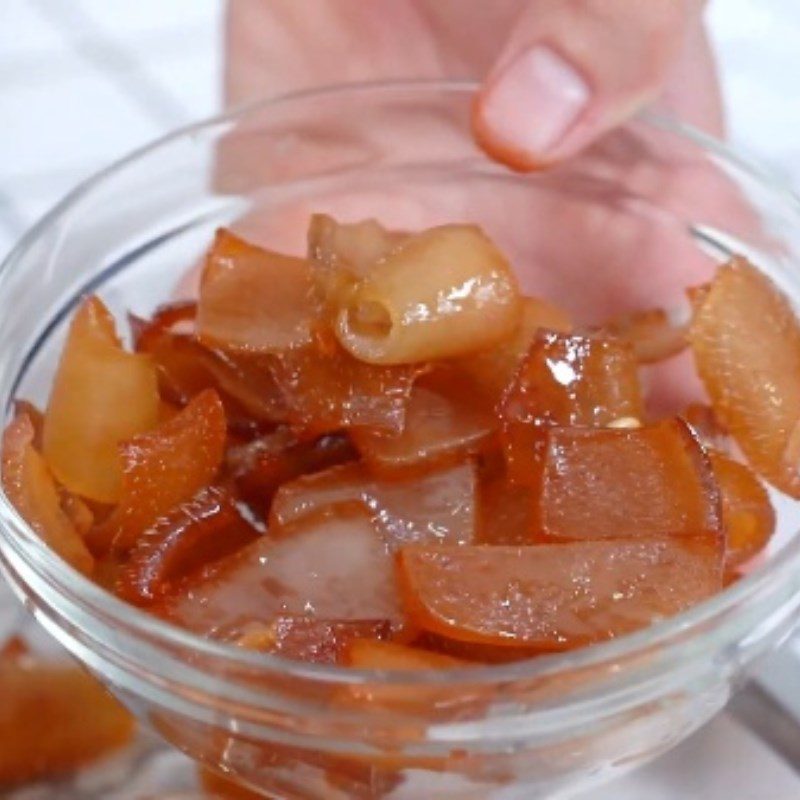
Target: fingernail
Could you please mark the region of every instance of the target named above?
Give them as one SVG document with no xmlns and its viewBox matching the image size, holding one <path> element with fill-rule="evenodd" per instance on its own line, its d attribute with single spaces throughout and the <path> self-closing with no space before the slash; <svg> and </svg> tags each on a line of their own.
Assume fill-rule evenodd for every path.
<svg viewBox="0 0 800 800">
<path fill-rule="evenodd" d="M 563 58 L 547 46 L 537 46 L 520 52 L 492 81 L 481 100 L 481 113 L 486 130 L 503 146 L 525 154 L 533 161 L 543 160 L 560 142 L 581 114 L 590 99 L 590 89 L 583 77 Z"/>
</svg>

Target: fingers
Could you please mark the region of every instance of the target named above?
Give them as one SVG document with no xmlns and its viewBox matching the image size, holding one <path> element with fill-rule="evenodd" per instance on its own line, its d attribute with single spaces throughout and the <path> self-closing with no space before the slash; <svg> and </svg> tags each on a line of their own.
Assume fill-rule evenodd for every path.
<svg viewBox="0 0 800 800">
<path fill-rule="evenodd" d="M 667 81 L 674 61 L 682 54 L 689 32 L 695 29 L 702 9 L 702 0 L 534 0 L 527 4 L 501 55 L 488 76 L 476 100 L 473 120 L 476 139 L 492 156 L 518 169 L 532 169 L 568 158 L 631 115 L 657 96 Z"/>
</svg>

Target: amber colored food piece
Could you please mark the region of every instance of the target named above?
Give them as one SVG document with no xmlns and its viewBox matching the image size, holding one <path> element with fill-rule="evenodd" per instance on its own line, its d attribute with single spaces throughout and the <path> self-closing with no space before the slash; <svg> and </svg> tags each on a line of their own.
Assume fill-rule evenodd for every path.
<svg viewBox="0 0 800 800">
<path fill-rule="evenodd" d="M 260 535 L 240 514 L 230 493 L 219 487 L 208 487 L 201 490 L 187 502 L 181 503 L 154 521 L 138 538 L 122 568 L 116 584 L 116 592 L 126 600 L 139 604 L 147 604 L 168 593 L 175 582 L 219 559 L 232 554 L 255 541 Z"/>
<path fill-rule="evenodd" d="M 535 525 L 540 535 L 551 540 L 576 540 L 674 535 L 692 536 L 707 533 L 722 546 L 721 501 L 711 465 L 703 449 L 686 424 L 679 418 L 635 429 L 609 429 L 552 428 L 545 434 L 541 489 Z"/>
<path fill-rule="evenodd" d="M 15 418 L 27 416 L 31 423 L 33 430 L 33 438 L 31 444 L 38 452 L 42 453 L 43 441 L 44 414 L 37 406 L 26 400 L 17 399 L 13 401 L 14 416 Z"/>
<path fill-rule="evenodd" d="M 414 647 L 441 654 L 475 666 L 498 664 L 506 664 L 532 658 L 538 655 L 540 651 L 534 647 L 498 645 L 457 640 L 426 631 L 423 631 L 411 640 Z"/>
<path fill-rule="evenodd" d="M 492 444 L 497 424 L 488 404 L 472 382 L 455 370 L 437 370 L 420 378 L 413 388 L 406 412 L 405 424 L 401 433 L 388 435 L 368 429 L 353 430 L 353 439 L 364 460 L 376 471 L 392 474 L 449 463 L 478 453 Z"/>
<path fill-rule="evenodd" d="M 180 304 L 161 308 L 149 322 L 130 316 L 136 349 L 151 356 L 156 366 L 161 396 L 169 402 L 181 406 L 186 405 L 192 397 L 204 390 L 214 388 L 220 393 L 229 423 L 233 427 L 246 429 L 254 423 L 273 423 L 286 419 L 288 413 L 282 395 L 274 381 L 269 365 L 269 356 L 235 354 L 209 349 L 198 342 L 191 333 L 176 331 L 176 326 L 189 324 L 193 331 L 194 305 Z"/>
<path fill-rule="evenodd" d="M 0 658 L 0 693 L 4 708 L 0 716 L 0 785 L 9 785 L 72 772 L 127 744 L 133 736 L 134 722 L 129 713 L 91 676 L 72 663 L 43 661 L 33 656 L 24 656 L 20 658 Z"/>
<path fill-rule="evenodd" d="M 413 382 L 419 373 L 419 368 L 412 366 L 380 366 L 358 361 L 341 348 L 334 338 L 322 331 L 317 331 L 311 345 L 286 351 L 275 356 L 271 367 L 274 380 L 282 391 L 289 410 L 289 421 L 298 427 L 317 434 L 333 432 L 343 428 L 371 427 L 390 432 L 402 431 Z"/>
<path fill-rule="evenodd" d="M 635 355 L 627 343 L 597 334 L 585 335 L 570 335 L 549 331 L 540 331 L 520 366 L 513 380 L 504 393 L 498 409 L 503 423 L 503 440 L 511 479 L 520 482 L 531 481 L 535 451 L 541 440 L 541 429 L 552 425 L 590 427 L 605 426 L 621 418 L 631 417 L 640 419 L 644 416 Z"/>
<path fill-rule="evenodd" d="M 389 231 L 372 218 L 354 223 L 341 223 L 326 214 L 313 214 L 308 231 L 308 258 L 311 265 L 316 295 L 321 304 L 321 308 L 328 316 L 332 316 L 357 281 L 365 276 L 407 238 L 407 234 Z"/>
<path fill-rule="evenodd" d="M 342 662 L 343 656 L 352 642 L 365 639 L 378 641 L 387 638 L 392 634 L 392 624 L 387 620 L 338 620 L 316 619 L 300 616 L 281 616 L 268 625 L 256 625 L 247 629 L 237 642 L 241 646 L 304 662 L 334 664 Z"/>
<path fill-rule="evenodd" d="M 210 796 L 209 800 L 253 800 L 263 800 L 264 794 L 254 792 L 236 783 L 205 768 L 199 768 L 200 782 L 203 788 Z"/>
<path fill-rule="evenodd" d="M 776 522 L 775 513 L 766 490 L 747 466 L 720 453 L 712 452 L 710 458 L 721 491 L 722 501 L 722 516 L 726 537 L 725 565 L 727 570 L 736 569 L 764 549 L 774 532 Z"/>
<path fill-rule="evenodd" d="M 79 536 L 83 539 L 88 534 L 94 523 L 95 519 L 94 513 L 88 505 L 79 497 L 69 492 L 62 487 L 58 489 L 62 510 L 72 524 Z"/>
<path fill-rule="evenodd" d="M 408 237 L 406 233 L 388 230 L 372 218 L 353 223 L 342 223 L 326 214 L 314 214 L 311 218 L 308 234 L 308 259 L 318 268 L 347 271 L 356 277 L 364 277 L 376 264 L 387 256 Z"/>
<path fill-rule="evenodd" d="M 392 561 L 380 532 L 364 512 L 356 508 L 337 507 L 323 513 L 306 517 L 282 532 L 281 538 L 265 536 L 232 556 L 215 563 L 183 585 L 154 609 L 160 615 L 195 632 L 237 639 L 236 628 L 258 622 L 269 625 L 278 616 L 303 615 L 315 618 L 344 620 L 387 619 L 396 624 L 400 618 Z"/>
<path fill-rule="evenodd" d="M 207 390 L 194 398 L 181 413 L 152 431 L 124 442 L 120 446 L 124 471 L 120 503 L 92 540 L 102 551 L 101 541 L 106 541 L 118 551 L 124 551 L 134 546 L 139 536 L 159 517 L 169 512 L 176 506 L 189 500 L 199 491 L 213 482 L 223 457 L 226 435 L 225 415 L 218 395 L 212 390 Z"/>
<path fill-rule="evenodd" d="M 361 669 L 392 670 L 404 670 L 415 671 L 435 669 L 450 669 L 470 666 L 470 664 L 457 658 L 411 646 L 390 642 L 364 638 L 351 640 L 345 648 L 345 663 L 351 667 Z"/>
<path fill-rule="evenodd" d="M 688 423 L 696 435 L 705 447 L 725 453 L 730 451 L 731 440 L 728 433 L 721 425 L 712 408 L 704 403 L 690 403 L 681 414 L 682 418 Z"/>
<path fill-rule="evenodd" d="M 83 540 L 70 519 L 64 512 L 56 485 L 41 456 L 33 447 L 34 427 L 26 414 L 15 418 L 6 428 L 3 435 L 2 470 L 2 484 L 7 497 L 27 523 L 32 527 L 43 541 L 67 562 L 80 571 L 87 574 L 92 571 L 94 561 Z"/>
<path fill-rule="evenodd" d="M 528 352 L 538 331 L 544 329 L 568 334 L 572 329 L 572 322 L 565 311 L 541 298 L 533 297 L 522 297 L 522 314 L 519 326 L 509 338 L 492 348 L 457 360 L 457 364 L 480 385 L 490 398 L 497 400 L 513 378 L 520 363 Z"/>
<path fill-rule="evenodd" d="M 632 346 L 637 359 L 641 363 L 652 363 L 667 359 L 683 351 L 688 345 L 686 324 L 680 324 L 670 319 L 669 315 L 662 308 L 642 310 L 618 316 L 604 323 L 601 330 L 615 337 L 626 341 Z"/>
<path fill-rule="evenodd" d="M 376 364 L 408 364 L 461 356 L 493 346 L 511 336 L 520 322 L 521 302 L 516 278 L 506 258 L 484 232 L 476 225 L 452 224 L 431 228 L 410 236 L 378 265 L 348 290 L 340 302 L 334 325 L 336 336 L 346 350 L 360 360 Z"/>
<path fill-rule="evenodd" d="M 684 610 L 721 589 L 721 554 L 716 545 L 706 539 L 664 537 L 520 547 L 483 546 L 445 547 L 408 546 L 398 553 L 399 579 L 405 610 L 415 626 L 453 639 L 511 647 L 523 645 L 545 651 L 570 649 L 626 634 Z"/>
<path fill-rule="evenodd" d="M 308 343 L 310 339 L 312 322 L 316 311 L 312 291 L 311 270 L 306 260 L 269 251 L 247 242 L 225 229 L 220 229 L 208 254 L 201 280 L 197 319 L 197 334 L 202 342 L 229 349 L 256 352 L 274 352 Z"/>
<path fill-rule="evenodd" d="M 452 544 L 470 543 L 474 540 L 476 525 L 476 472 L 472 463 L 465 463 L 421 474 L 417 477 L 408 477 L 393 479 L 373 477 L 362 464 L 347 464 L 302 477 L 281 487 L 275 495 L 270 516 L 270 525 L 284 526 L 329 506 L 349 502 L 361 502 L 372 515 L 376 525 L 383 531 L 390 546 L 413 542 Z"/>
<path fill-rule="evenodd" d="M 122 468 L 118 450 L 118 443 L 151 428 L 157 423 L 159 401 L 155 368 L 150 357 L 126 352 L 117 337 L 113 318 L 101 301 L 93 296 L 84 301 L 74 316 L 54 380 L 44 422 L 43 439 L 43 454 L 56 479 L 70 491 L 97 501 L 110 503 L 118 500 L 121 492 Z"/>
<path fill-rule="evenodd" d="M 230 447 L 226 455 L 226 468 L 244 499 L 264 515 L 268 512 L 273 496 L 280 486 L 300 476 L 317 472 L 356 459 L 357 454 L 348 437 L 342 434 L 332 434 L 310 439 L 300 439 L 289 427 L 278 427 L 273 431 L 246 443 Z"/>
<path fill-rule="evenodd" d="M 536 529 L 535 511 L 536 495 L 530 486 L 510 483 L 504 473 L 481 478 L 479 488 L 479 505 L 478 530 L 475 544 L 509 545 L 519 546 L 532 543 Z"/>
<path fill-rule="evenodd" d="M 404 685 L 401 677 L 397 682 L 384 683 L 379 680 L 353 684 L 342 690 L 334 702 L 346 708 L 380 707 L 423 715 L 429 717 L 438 708 L 446 709 L 452 698 L 452 688 L 446 684 L 423 686 L 411 684 Z M 419 672 L 424 671 L 461 669 L 476 665 L 447 655 L 394 642 L 363 639 L 352 641 L 344 651 L 344 663 L 351 668 L 369 670 Z M 413 767 L 400 753 L 389 752 L 374 757 L 375 763 L 402 769 Z M 478 701 L 478 690 L 473 690 L 474 700 Z M 432 763 L 425 766 L 436 770 L 436 765 Z"/>
<path fill-rule="evenodd" d="M 752 467 L 779 489 L 794 497 L 800 497 L 800 360 L 800 325 L 790 304 L 770 280 L 742 258 L 736 258 L 719 269 L 707 290 L 694 297 L 694 313 L 689 336 L 698 370 L 719 420 L 735 439 Z"/>
</svg>

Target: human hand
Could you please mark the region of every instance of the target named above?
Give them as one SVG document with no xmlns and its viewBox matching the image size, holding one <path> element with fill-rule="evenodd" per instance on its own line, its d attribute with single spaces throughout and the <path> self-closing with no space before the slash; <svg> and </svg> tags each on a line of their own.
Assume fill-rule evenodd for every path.
<svg viewBox="0 0 800 800">
<path fill-rule="evenodd" d="M 330 0 L 300 3 L 295 0 L 230 0 L 227 24 L 226 102 L 235 104 L 265 95 L 342 82 L 415 78 L 472 78 L 483 82 L 476 104 L 475 129 L 481 144 L 495 157 L 521 168 L 530 168 L 571 157 L 653 100 L 678 118 L 718 136 L 722 130 L 722 112 L 713 61 L 702 25 L 703 0 L 422 0 Z"/>
</svg>

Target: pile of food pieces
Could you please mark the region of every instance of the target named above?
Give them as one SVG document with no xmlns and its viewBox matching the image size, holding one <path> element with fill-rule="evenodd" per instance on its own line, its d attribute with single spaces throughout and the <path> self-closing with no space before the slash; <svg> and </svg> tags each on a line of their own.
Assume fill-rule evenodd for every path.
<svg viewBox="0 0 800 800">
<path fill-rule="evenodd" d="M 96 295 L 84 299 L 72 320 L 45 411 L 21 400 L 3 436 L 4 493 L 45 542 L 70 564 L 125 600 L 193 632 L 288 658 L 364 668 L 421 669 L 495 663 L 588 645 L 632 632 L 691 607 L 722 589 L 765 547 L 775 527 L 774 511 L 757 474 L 785 493 L 800 497 L 800 327 L 787 300 L 766 276 L 739 257 L 720 267 L 709 284 L 689 290 L 693 318 L 685 325 L 672 325 L 663 309 L 647 309 L 586 329 L 545 299 L 522 295 L 506 257 L 477 226 L 454 223 L 411 234 L 386 230 L 374 220 L 346 225 L 319 214 L 311 219 L 307 259 L 270 252 L 220 229 L 206 257 L 197 301 L 165 304 L 148 319 L 129 316 L 132 348 L 123 346 L 112 315 Z M 640 385 L 641 366 L 672 357 L 689 346 L 711 405 L 693 404 L 677 417 L 649 418 Z"/>
</svg>

